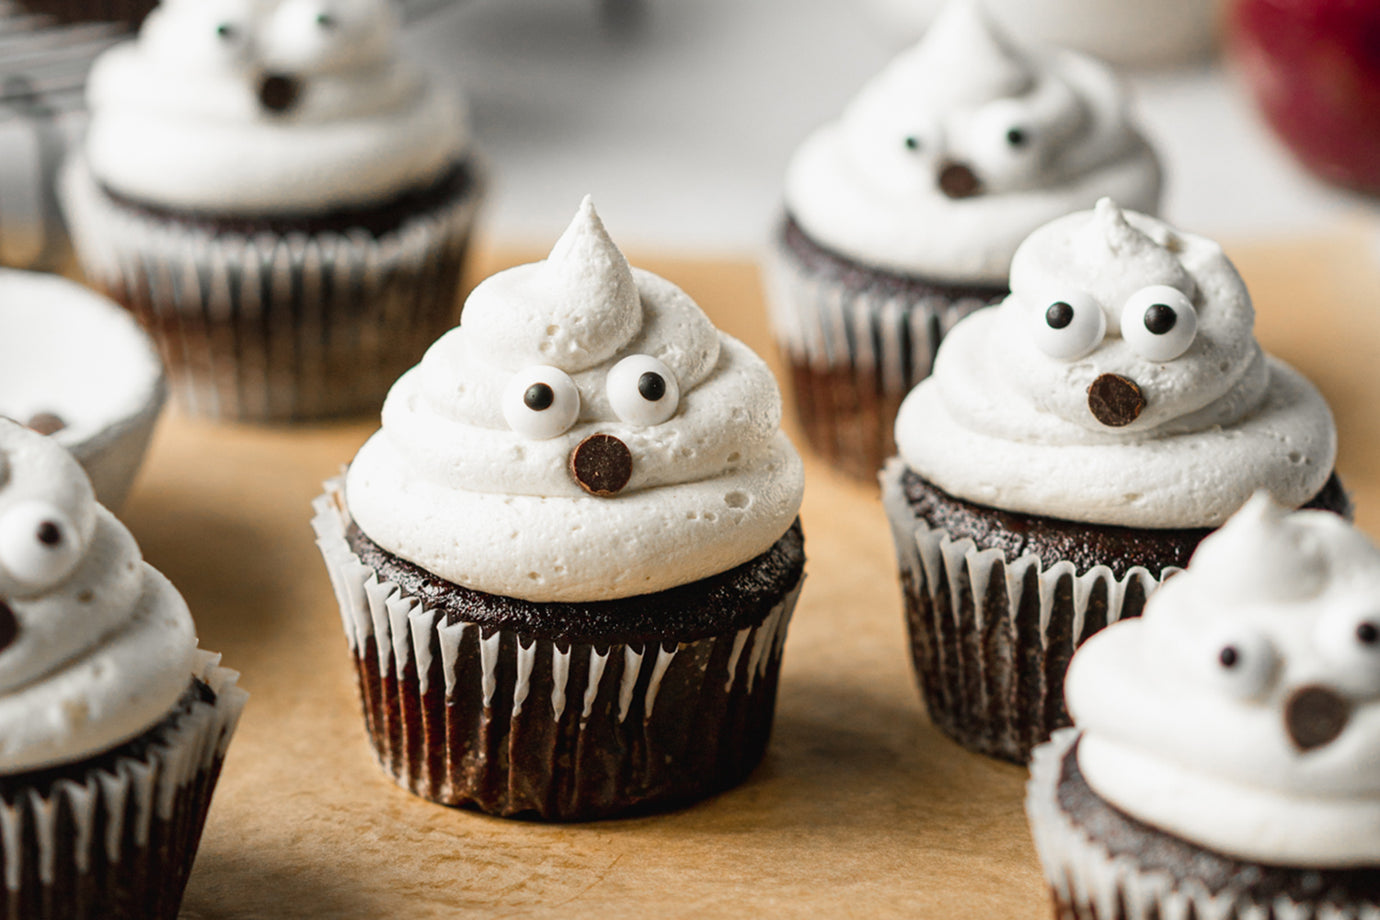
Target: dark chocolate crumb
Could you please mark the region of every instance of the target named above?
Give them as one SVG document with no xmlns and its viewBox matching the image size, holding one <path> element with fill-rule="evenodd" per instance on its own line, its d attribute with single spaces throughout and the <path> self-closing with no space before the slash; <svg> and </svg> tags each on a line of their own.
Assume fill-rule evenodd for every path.
<svg viewBox="0 0 1380 920">
<path fill-rule="evenodd" d="M 268 111 L 276 114 L 285 112 L 296 104 L 302 92 L 302 83 L 287 74 L 266 74 L 260 83 L 258 96 L 261 106 Z"/>
<path fill-rule="evenodd" d="M 38 527 L 36 535 L 39 542 L 50 547 L 56 546 L 62 542 L 62 532 L 60 527 L 54 522 L 45 520 Z"/>
<path fill-rule="evenodd" d="M 570 469 L 577 483 L 586 491 L 596 496 L 607 497 L 615 495 L 625 487 L 631 478 L 633 467 L 632 454 L 625 444 L 617 438 L 607 434 L 595 434 L 584 439 L 570 455 Z"/>
<path fill-rule="evenodd" d="M 981 182 L 971 168 L 963 164 L 957 163 L 948 163 L 941 171 L 937 182 L 941 190 L 948 198 L 959 199 L 976 196 L 982 192 Z"/>
<path fill-rule="evenodd" d="M 1351 708 L 1349 701 L 1331 690 L 1318 686 L 1305 686 L 1295 691 L 1287 700 L 1285 706 L 1285 723 L 1291 740 L 1299 750 L 1306 752 L 1327 745 L 1341 734 L 1349 721 Z"/>
<path fill-rule="evenodd" d="M 65 420 L 57 414 L 49 412 L 40 412 L 33 415 L 26 424 L 31 429 L 45 435 L 51 435 L 67 427 Z"/>
<path fill-rule="evenodd" d="M 1092 382 L 1088 390 L 1088 403 L 1090 411 L 1100 423 L 1109 427 L 1123 427 L 1135 421 L 1144 409 L 1146 401 L 1139 387 L 1134 381 L 1116 374 L 1102 374 Z"/>
</svg>

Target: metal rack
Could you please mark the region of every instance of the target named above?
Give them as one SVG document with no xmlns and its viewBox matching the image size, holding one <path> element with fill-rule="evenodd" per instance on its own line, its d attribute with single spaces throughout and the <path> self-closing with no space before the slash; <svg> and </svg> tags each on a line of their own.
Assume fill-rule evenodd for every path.
<svg viewBox="0 0 1380 920">
<path fill-rule="evenodd" d="M 0 128 L 27 132 L 33 154 L 23 166 L 29 174 L 18 179 L 22 183 L 33 183 L 28 208 L 19 221 L 25 226 L 26 245 L 23 256 L 16 256 L 6 239 L 14 230 L 4 195 L 0 189 L 0 264 L 43 270 L 56 268 L 68 247 L 57 206 L 54 179 L 66 145 L 60 117 L 81 108 L 85 81 L 92 61 L 102 51 L 130 35 L 129 27 L 115 23 L 63 24 L 47 16 L 31 14 L 11 0 L 0 0 Z M 405 20 L 410 23 L 442 8 L 454 0 L 399 0 Z M 7 166 L 0 157 L 0 168 Z"/>
</svg>

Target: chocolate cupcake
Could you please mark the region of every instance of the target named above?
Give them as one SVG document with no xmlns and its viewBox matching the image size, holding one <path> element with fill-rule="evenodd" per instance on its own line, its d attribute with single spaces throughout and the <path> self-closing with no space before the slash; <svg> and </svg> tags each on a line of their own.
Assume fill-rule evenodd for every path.
<svg viewBox="0 0 1380 920">
<path fill-rule="evenodd" d="M 900 57 L 863 89 L 841 118 L 810 136 L 791 160 L 786 177 L 785 212 L 767 266 L 772 324 L 789 372 L 802 425 L 811 446 L 839 468 L 869 481 L 894 449 L 892 427 L 899 404 L 911 387 L 928 374 L 939 341 L 960 318 L 1005 296 L 1010 259 L 1020 241 L 1041 224 L 1110 195 L 1138 210 L 1153 211 L 1159 202 L 1160 172 L 1154 153 L 1128 119 L 1126 98 L 1110 71 L 1092 59 L 1065 52 L 1036 52 L 1016 46 L 990 24 L 975 3 L 956 0 L 945 7 L 920 44 Z"/>
<path fill-rule="evenodd" d="M 1348 500 L 1335 476 L 1336 434 L 1329 408 L 1312 385 L 1283 363 L 1262 353 L 1252 334 L 1253 311 L 1246 287 L 1217 244 L 1103 200 L 1096 209 L 1058 219 L 1032 234 L 1014 256 L 1009 298 L 957 325 L 939 351 L 934 374 L 906 397 L 895 428 L 901 455 L 883 471 L 883 497 L 896 543 L 917 674 L 933 721 L 968 748 L 1021 763 L 1053 729 L 1069 724 L 1062 700 L 1062 677 L 1074 648 L 1111 621 L 1139 615 L 1146 597 L 1186 562 L 1198 542 L 1260 488 L 1291 507 L 1314 506 L 1349 515 Z"/>
<path fill-rule="evenodd" d="M 1093 638 L 1074 656 L 1067 680 L 1068 705 L 1078 728 L 1063 730 L 1034 754 L 1027 804 L 1031 828 L 1060 918 L 1136 920 L 1165 917 L 1380 918 L 1380 585 L 1380 550 L 1335 515 L 1316 512 L 1287 513 L 1261 494 L 1203 543 L 1186 570 L 1152 597 L 1141 619 L 1116 624 Z"/>
<path fill-rule="evenodd" d="M 463 323 L 440 339 L 393 387 L 383 410 L 383 426 L 317 503 L 315 525 L 354 655 L 368 730 L 381 764 L 399 784 L 430 800 L 507 815 L 574 820 L 618 815 L 690 802 L 740 782 L 762 757 L 770 730 L 783 643 L 803 575 L 803 543 L 797 516 L 803 485 L 802 463 L 780 429 L 780 396 L 766 365 L 743 344 L 717 331 L 684 292 L 655 275 L 629 267 L 587 200 L 546 261 L 501 272 L 479 285 L 467 300 Z"/>
<path fill-rule="evenodd" d="M 245 696 L 234 672 L 218 666 L 219 657 L 197 650 L 194 626 L 185 602 L 168 581 L 143 561 L 131 535 L 95 498 L 80 466 L 52 439 L 0 419 L 0 730 L 0 859 L 5 895 L 0 901 L 0 919 L 175 919 L 221 766 Z"/>
<path fill-rule="evenodd" d="M 158 340 L 181 408 L 194 414 L 255 421 L 313 418 L 377 409 L 389 385 L 457 318 L 460 271 L 482 186 L 459 102 L 425 81 L 398 53 L 396 14 L 386 0 L 165 1 L 148 19 L 136 39 L 98 58 L 87 87 L 92 119 L 84 143 L 64 168 L 60 192 L 79 258 L 90 282 L 133 311 Z"/>
</svg>

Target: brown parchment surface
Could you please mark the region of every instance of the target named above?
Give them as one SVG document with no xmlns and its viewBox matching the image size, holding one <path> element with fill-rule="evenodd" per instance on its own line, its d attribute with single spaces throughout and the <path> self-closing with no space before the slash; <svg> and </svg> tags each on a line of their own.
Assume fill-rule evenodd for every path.
<svg viewBox="0 0 1380 920">
<path fill-rule="evenodd" d="M 222 652 L 252 696 L 229 756 L 181 916 L 190 920 L 258 918 L 596 917 L 617 920 L 675 917 L 1046 917 L 1050 911 L 1021 808 L 1025 770 L 964 752 L 928 725 L 911 675 L 889 535 L 875 490 L 842 478 L 807 456 L 807 582 L 787 644 L 775 732 L 766 760 L 742 787 L 676 813 L 569 827 L 513 822 L 426 803 L 392 785 L 375 763 L 365 738 L 347 649 L 331 590 L 309 529 L 309 502 L 377 425 L 371 420 L 293 428 L 248 428 L 193 422 L 171 413 L 162 421 L 149 460 L 124 515 L 149 560 L 171 578 L 190 602 L 204 647 Z M 1311 376 L 1332 402 L 1342 435 L 1339 468 L 1359 507 L 1359 522 L 1373 534 L 1380 528 L 1380 411 L 1375 404 L 1380 353 L 1380 266 L 1365 241 L 1349 233 L 1334 239 L 1229 249 L 1255 294 L 1261 342 Z M 750 262 L 633 258 L 685 288 L 720 325 L 773 360 L 756 269 Z M 474 278 L 535 254 L 480 252 Z"/>
</svg>

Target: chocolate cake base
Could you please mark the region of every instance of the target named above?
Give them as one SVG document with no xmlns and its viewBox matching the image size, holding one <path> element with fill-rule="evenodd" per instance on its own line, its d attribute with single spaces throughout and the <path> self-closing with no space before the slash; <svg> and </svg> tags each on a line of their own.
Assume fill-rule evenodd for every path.
<svg viewBox="0 0 1380 920">
<path fill-rule="evenodd" d="M 144 734 L 105 753 L 70 765 L 0 777 L 0 861 L 5 883 L 0 892 L 0 920 L 172 920 L 176 919 L 223 760 L 224 748 L 243 697 L 232 685 L 223 701 L 208 683 L 196 678 L 169 715 Z"/>
<path fill-rule="evenodd" d="M 379 548 L 351 523 L 335 484 L 317 504 L 317 539 L 333 577 L 355 660 L 366 725 L 381 765 L 400 785 L 432 801 L 508 816 L 568 821 L 631 815 L 689 803 L 739 783 L 760 762 L 770 736 L 783 643 L 803 575 L 803 538 L 798 522 L 766 553 L 728 572 L 655 594 L 586 604 L 536 603 L 478 592 L 442 581 Z"/>
<path fill-rule="evenodd" d="M 1325 869 L 1282 866 L 1238 859 L 1205 848 L 1141 822 L 1101 798 L 1087 783 L 1079 767 L 1077 731 L 1058 734 L 1050 747 L 1039 750 L 1031 778 L 1029 807 L 1033 830 L 1051 885 L 1058 920 L 1140 920 L 1171 915 L 1185 916 L 1336 918 L 1358 917 L 1362 908 L 1380 912 L 1380 866 L 1341 869 Z M 1196 907 L 1172 915 L 1170 900 L 1191 902 Z"/>
<path fill-rule="evenodd" d="M 482 187 L 474 164 L 461 163 L 428 187 L 409 190 L 391 200 L 360 207 L 335 207 L 308 214 L 255 217 L 176 211 L 130 200 L 100 186 L 79 158 L 66 166 L 60 189 L 77 252 L 90 283 L 133 312 L 156 340 L 176 399 L 188 414 L 247 421 L 293 421 L 378 411 L 390 385 L 419 360 L 428 346 L 459 321 L 461 272 Z"/>
<path fill-rule="evenodd" d="M 811 239 L 789 213 L 781 224 L 770 266 L 772 322 L 789 374 L 798 415 L 810 446 L 848 474 L 872 482 L 885 459 L 896 452 L 892 430 L 900 402 L 913 386 L 928 375 L 941 338 L 964 316 L 1005 296 L 1005 286 L 950 284 L 867 266 L 835 252 Z"/>
<path fill-rule="evenodd" d="M 150 11 L 157 5 L 158 0 L 16 0 L 17 6 L 30 13 L 49 16 L 60 23 L 68 24 L 98 22 L 107 22 L 124 24 L 132 30 L 137 28 Z"/>
<path fill-rule="evenodd" d="M 1063 698 L 1063 677 L 1075 649 L 1095 632 L 1119 619 L 1140 615 L 1147 597 L 1167 575 L 1184 566 L 1209 529 L 1151 529 L 1096 525 L 1004 511 L 967 502 L 946 493 L 896 460 L 883 473 L 884 501 L 895 539 L 915 670 L 931 719 L 941 730 L 970 750 L 1022 764 L 1028 761 L 1031 749 L 1056 729 L 1070 724 Z M 1351 504 L 1335 474 L 1308 505 L 1351 517 Z"/>
</svg>

